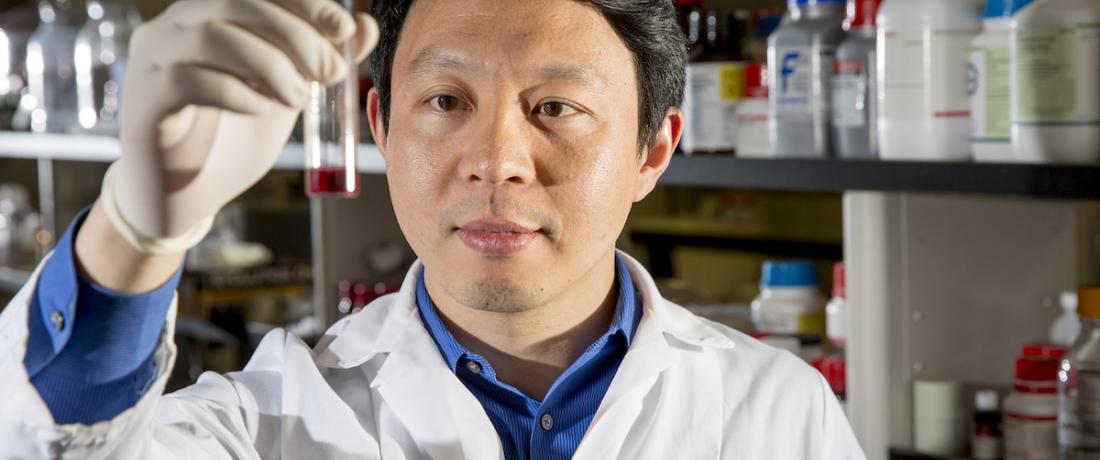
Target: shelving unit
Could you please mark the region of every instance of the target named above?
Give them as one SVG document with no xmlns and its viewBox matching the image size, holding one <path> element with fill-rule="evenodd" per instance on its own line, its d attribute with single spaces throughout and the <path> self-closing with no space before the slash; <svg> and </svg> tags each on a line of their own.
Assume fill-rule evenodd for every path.
<svg viewBox="0 0 1100 460">
<path fill-rule="evenodd" d="M 1100 166 L 901 162 L 791 159 L 746 159 L 718 156 L 676 156 L 659 183 L 672 186 L 844 193 L 844 243 L 793 240 L 768 234 L 726 234 L 720 224 L 696 226 L 697 234 L 670 236 L 659 227 L 634 229 L 633 237 L 653 246 L 692 246 L 717 247 L 782 256 L 818 256 L 824 259 L 846 259 L 849 264 L 849 297 L 853 318 L 849 348 L 849 393 L 860 397 L 849 402 L 849 415 L 872 460 L 890 445 L 905 445 L 909 435 L 907 390 L 910 382 L 943 371 L 962 379 L 1011 372 L 1003 363 L 1004 348 L 948 359 L 965 338 L 1014 347 L 1006 338 L 1046 323 L 1049 311 L 1036 309 L 1046 292 L 1076 281 L 1080 260 L 1097 256 L 1079 254 L 1080 243 L 1100 225 L 1079 223 L 1077 208 L 1082 202 L 1100 202 Z M 325 324 L 336 319 L 333 284 L 364 263 L 354 255 L 379 242 L 400 237 L 390 209 L 383 174 L 386 168 L 374 145 L 361 147 L 360 172 L 373 176 L 359 201 L 314 199 L 311 204 L 315 294 L 318 316 Z M 110 162 L 119 157 L 118 141 L 98 136 L 42 135 L 0 132 L 0 157 L 37 160 L 41 210 L 51 213 L 54 161 Z M 284 149 L 274 167 L 284 170 L 302 169 L 303 147 L 291 144 Z M 0 290 L 19 288 L 30 274 L 0 267 Z M 995 328 L 953 320 L 960 307 L 995 319 Z M 654 273 L 671 270 L 669 261 L 652 260 Z M 960 293 L 972 294 L 971 298 L 953 298 Z M 370 226 L 352 224 L 369 219 Z"/>
</svg>

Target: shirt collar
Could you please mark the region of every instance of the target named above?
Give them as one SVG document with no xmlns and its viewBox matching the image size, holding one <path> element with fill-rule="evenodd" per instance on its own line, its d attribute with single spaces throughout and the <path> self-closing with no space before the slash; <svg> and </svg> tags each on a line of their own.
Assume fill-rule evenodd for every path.
<svg viewBox="0 0 1100 460">
<path fill-rule="evenodd" d="M 624 259 L 616 253 L 616 270 L 619 288 L 619 294 L 616 309 L 609 329 L 605 335 L 609 337 L 619 335 L 624 338 L 628 348 L 634 336 L 643 311 L 638 302 L 638 298 L 632 277 Z M 421 318 L 448 365 L 453 370 L 457 368 L 462 357 L 470 352 L 458 342 L 442 322 L 426 288 L 424 269 L 422 268 L 417 276 L 416 296 L 417 306 Z"/>
</svg>

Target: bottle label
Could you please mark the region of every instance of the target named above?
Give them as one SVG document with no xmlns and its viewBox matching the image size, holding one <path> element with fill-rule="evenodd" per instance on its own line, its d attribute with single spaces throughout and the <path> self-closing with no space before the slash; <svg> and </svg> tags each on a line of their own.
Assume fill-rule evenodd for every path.
<svg viewBox="0 0 1100 460">
<path fill-rule="evenodd" d="M 976 435 L 971 439 L 971 457 L 976 460 L 997 460 L 1001 459 L 1001 455 L 1002 439 L 999 437 Z"/>
<path fill-rule="evenodd" d="M 1089 125 L 1100 124 L 1100 85 L 1095 84 L 1100 71 L 1100 23 L 1083 23 L 1065 27 L 1020 28 L 1012 35 L 1017 52 L 1013 72 L 1017 85 L 1014 108 L 1014 122 L 1019 124 L 1064 125 Z"/>
<path fill-rule="evenodd" d="M 716 63 L 695 63 L 687 65 L 687 76 L 683 111 L 685 119 L 681 146 L 686 151 L 733 151 L 736 145 L 736 137 L 734 127 L 737 104 L 743 97 L 745 86 L 745 65 L 740 63 L 714 62 Z"/>
<path fill-rule="evenodd" d="M 1058 427 L 1056 416 L 1044 417 L 1024 416 L 1005 412 L 1004 423 L 1005 458 L 1036 460 L 1058 460 L 1059 449 L 1057 433 Z"/>
<path fill-rule="evenodd" d="M 1059 415 L 1058 419 L 1059 427 L 1058 434 L 1059 442 L 1066 447 L 1073 448 L 1100 449 L 1100 370 L 1078 369 L 1070 372 L 1068 382 L 1060 383 Z"/>
<path fill-rule="evenodd" d="M 775 57 L 777 70 L 772 74 L 777 76 L 773 86 L 773 100 L 775 104 L 776 118 L 781 121 L 807 121 L 812 119 L 815 111 L 825 109 L 825 104 L 820 101 L 815 101 L 815 75 L 822 76 L 832 69 L 832 50 L 823 50 L 815 57 L 812 47 L 807 46 L 787 47 L 776 47 Z"/>
<path fill-rule="evenodd" d="M 923 67 L 925 48 L 923 32 L 919 30 L 899 30 L 879 29 L 882 52 L 882 90 L 881 111 L 884 118 L 910 120 L 919 118 L 923 112 L 924 102 L 925 72 Z"/>
<path fill-rule="evenodd" d="M 762 332 L 776 334 L 810 334 L 825 335 L 825 311 L 819 311 L 800 313 L 777 311 L 761 311 L 758 320 L 758 329 Z"/>
<path fill-rule="evenodd" d="M 868 124 L 870 103 L 869 98 L 874 96 L 869 94 L 868 87 L 868 72 L 861 61 L 837 61 L 834 65 L 834 74 L 831 81 L 832 91 L 832 122 L 833 126 L 844 128 L 865 128 Z"/>
<path fill-rule="evenodd" d="M 931 117 L 939 119 L 969 119 L 971 115 L 969 99 L 971 91 L 968 70 L 968 46 L 977 34 L 977 30 L 954 30 L 950 31 L 932 31 L 929 37 L 929 49 L 931 56 L 928 60 L 929 90 L 930 88 Z"/>
<path fill-rule="evenodd" d="M 1010 50 L 1006 47 L 976 47 L 970 49 L 970 96 L 972 115 L 972 140 L 978 142 L 1008 142 L 1011 137 L 1011 124 L 1010 107 L 1011 103 L 1010 80 Z"/>
<path fill-rule="evenodd" d="M 970 88 L 967 68 L 969 43 L 976 35 L 976 31 L 956 31 L 934 30 L 926 33 L 922 30 L 893 30 L 880 30 L 880 41 L 883 45 L 883 90 L 884 96 L 881 109 L 884 117 L 903 120 L 970 118 L 969 96 Z"/>
</svg>

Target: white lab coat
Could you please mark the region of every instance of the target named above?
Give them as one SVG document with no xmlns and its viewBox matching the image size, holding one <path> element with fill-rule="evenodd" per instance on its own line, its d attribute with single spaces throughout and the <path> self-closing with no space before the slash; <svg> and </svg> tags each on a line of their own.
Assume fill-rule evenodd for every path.
<svg viewBox="0 0 1100 460">
<path fill-rule="evenodd" d="M 23 363 L 27 333 L 27 308 L 38 273 L 0 315 L 0 458 L 145 459 L 175 458 L 182 459 L 503 459 L 500 441 L 484 409 L 447 366 L 419 318 L 415 303 L 417 263 L 410 270 L 399 293 L 378 299 L 363 310 L 334 324 L 316 349 L 280 329 L 267 334 L 244 371 L 222 375 L 206 372 L 195 385 L 163 397 L 162 392 L 176 353 L 172 339 L 176 311 L 174 304 L 154 357 L 159 369 L 154 383 L 137 405 L 110 420 L 91 425 L 55 425 L 49 410 L 29 381 Z M 653 281 L 640 264 L 625 256 L 643 301 L 644 313 L 635 337 L 574 458 L 579 459 L 864 459 L 843 412 L 821 375 L 794 356 L 762 344 L 734 330 L 700 318 L 661 297 Z"/>
</svg>

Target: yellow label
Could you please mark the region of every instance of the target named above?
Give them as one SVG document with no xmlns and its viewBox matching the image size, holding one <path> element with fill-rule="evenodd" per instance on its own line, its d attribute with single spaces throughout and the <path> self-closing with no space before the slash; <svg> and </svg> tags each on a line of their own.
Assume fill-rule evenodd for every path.
<svg viewBox="0 0 1100 460">
<path fill-rule="evenodd" d="M 742 99 L 745 91 L 745 72 L 746 68 L 743 64 L 738 63 L 734 64 L 724 64 L 719 67 L 719 90 L 721 100 L 728 101 L 736 101 Z"/>
</svg>

